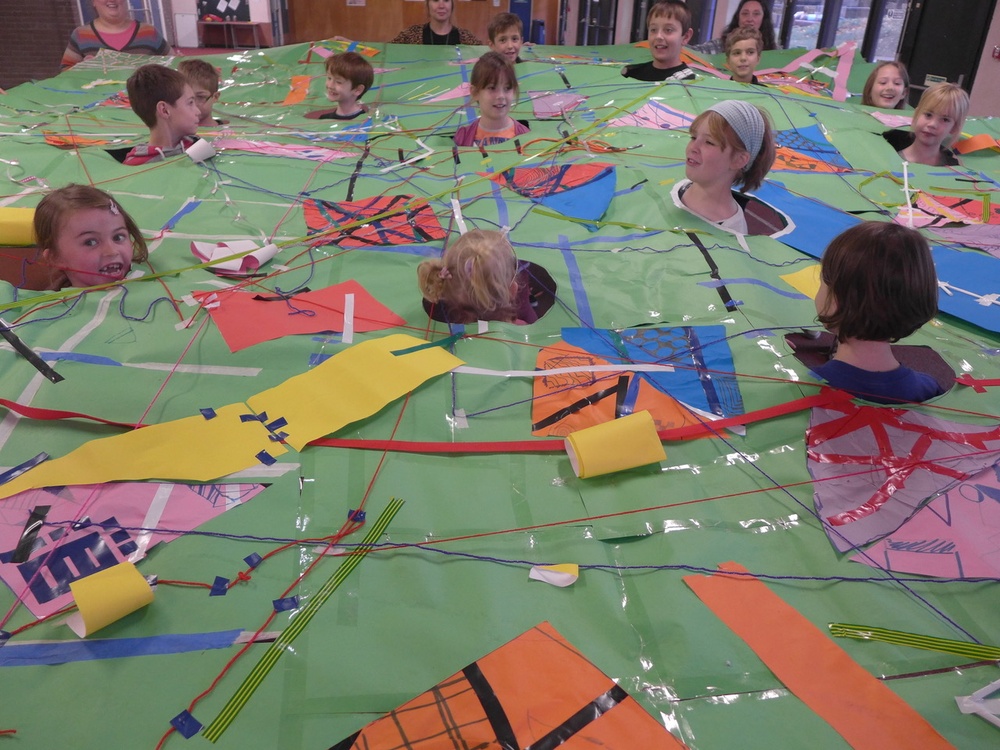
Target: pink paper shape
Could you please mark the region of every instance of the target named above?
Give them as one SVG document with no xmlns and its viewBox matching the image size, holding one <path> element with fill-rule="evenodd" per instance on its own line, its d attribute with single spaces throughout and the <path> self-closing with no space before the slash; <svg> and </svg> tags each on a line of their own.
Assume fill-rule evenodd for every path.
<svg viewBox="0 0 1000 750">
<path fill-rule="evenodd" d="M 571 111 L 586 101 L 586 97 L 572 92 L 528 92 L 528 96 L 532 103 L 535 116 L 542 119 L 550 119 L 561 118 L 565 112 Z"/>
<path fill-rule="evenodd" d="M 468 97 L 470 94 L 470 85 L 467 81 L 446 92 L 437 95 L 427 100 L 429 102 L 439 102 Z"/>
<path fill-rule="evenodd" d="M 868 549 L 868 559 L 861 555 L 853 557 L 854 561 L 872 565 L 872 559 L 882 568 L 903 573 L 950 578 L 1000 577 L 1000 466 L 994 466 L 935 499 L 922 508 L 900 528 Z"/>
<path fill-rule="evenodd" d="M 14 495 L 0 503 L 0 576 L 36 617 L 43 617 L 72 603 L 71 582 L 124 561 L 162 542 L 169 542 L 233 507 L 250 500 L 264 488 L 258 484 L 226 484 L 192 485 L 126 482 L 101 485 L 84 485 L 32 490 Z M 32 511 L 41 506 L 50 506 L 45 521 L 77 523 L 78 529 L 66 524 L 42 526 L 27 560 L 20 564 L 9 562 Z M 96 524 L 113 524 L 109 528 L 79 523 L 87 519 Z M 147 533 L 144 528 L 157 529 Z"/>
<path fill-rule="evenodd" d="M 687 129 L 696 117 L 691 114 L 675 109 L 656 101 L 649 101 L 633 113 L 629 113 L 609 121 L 608 126 L 613 127 L 630 126 L 657 129 Z"/>
<path fill-rule="evenodd" d="M 912 115 L 892 114 L 875 111 L 870 113 L 872 117 L 878 120 L 887 127 L 894 128 L 901 128 L 910 126 L 912 121 Z"/>
<path fill-rule="evenodd" d="M 213 145 L 217 151 L 224 149 L 229 150 L 238 150 L 262 155 L 304 159 L 321 162 L 327 162 L 337 159 L 352 156 L 350 152 L 341 151 L 333 149 L 309 146 L 302 146 L 264 141 L 252 141 L 243 139 L 223 138 L 218 138 L 213 141 Z"/>
<path fill-rule="evenodd" d="M 296 334 L 311 334 L 344 330 L 345 298 L 347 294 L 354 294 L 354 332 L 368 332 L 404 325 L 405 321 L 369 294 L 357 281 L 351 280 L 329 287 L 292 296 L 289 300 L 255 299 L 258 295 L 236 289 L 194 292 L 193 296 L 205 305 L 230 349 L 235 352 L 261 342 Z"/>
</svg>

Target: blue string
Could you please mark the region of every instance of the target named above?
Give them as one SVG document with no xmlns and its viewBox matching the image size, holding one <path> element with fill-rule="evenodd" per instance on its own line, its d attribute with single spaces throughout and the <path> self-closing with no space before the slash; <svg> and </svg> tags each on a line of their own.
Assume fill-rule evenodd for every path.
<svg viewBox="0 0 1000 750">
<path fill-rule="evenodd" d="M 82 528 L 95 527 L 111 530 L 123 530 L 134 533 L 157 533 L 165 535 L 186 535 L 258 543 L 317 545 L 319 541 L 311 539 L 246 535 L 187 529 L 172 529 L 161 527 L 127 526 L 112 523 L 46 520 L 42 525 L 60 528 Z M 556 565 L 555 561 L 539 561 L 483 555 L 444 549 L 431 545 L 416 543 L 382 542 L 370 545 L 339 542 L 335 548 L 349 551 L 366 547 L 391 551 L 412 550 L 468 559 L 475 561 L 522 567 Z M 726 575 L 739 576 L 764 580 L 784 581 L 864 583 L 886 583 L 886 577 L 862 576 L 815 576 L 771 574 L 750 571 L 746 572 L 726 571 Z M 638 565 L 603 564 L 579 564 L 578 569 L 617 573 L 623 571 L 681 571 L 694 573 L 717 574 L 719 569 L 685 564 Z M 995 583 L 999 578 L 978 577 L 974 578 L 937 578 L 900 576 L 892 579 L 896 582 L 927 584 L 984 583 Z"/>
</svg>

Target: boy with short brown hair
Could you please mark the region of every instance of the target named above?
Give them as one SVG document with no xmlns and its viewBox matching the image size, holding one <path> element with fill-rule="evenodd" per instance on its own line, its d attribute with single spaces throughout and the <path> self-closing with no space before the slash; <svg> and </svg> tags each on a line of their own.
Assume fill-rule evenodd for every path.
<svg viewBox="0 0 1000 750">
<path fill-rule="evenodd" d="M 497 14 L 491 21 L 488 27 L 489 46 L 491 50 L 502 55 L 512 64 L 521 62 L 519 55 L 523 42 L 523 23 L 519 16 L 510 12 Z"/>
<path fill-rule="evenodd" d="M 219 75 L 216 68 L 204 60 L 193 58 L 181 61 L 177 69 L 187 80 L 193 91 L 200 116 L 199 127 L 206 127 L 222 124 L 212 116 L 213 104 L 219 100 Z"/>
<path fill-rule="evenodd" d="M 738 27 L 728 34 L 725 39 L 726 66 L 732 73 L 732 80 L 743 83 L 761 85 L 754 73 L 760 59 L 760 55 L 763 48 L 763 38 L 758 30 L 745 27 Z"/>
<path fill-rule="evenodd" d="M 319 115 L 317 119 L 353 120 L 368 109 L 358 100 L 369 90 L 374 81 L 374 71 L 370 63 L 361 55 L 355 52 L 344 52 L 332 56 L 326 60 L 326 95 L 329 100 L 337 103 L 336 109 Z"/>
<path fill-rule="evenodd" d="M 690 41 L 693 31 L 691 24 L 691 13 L 686 3 L 681 0 L 660 0 L 652 5 L 647 15 L 647 35 L 651 54 L 653 58 L 650 62 L 625 66 L 621 71 L 624 77 L 650 82 L 693 80 L 697 75 L 681 59 L 682 48 Z"/>
<path fill-rule="evenodd" d="M 126 86 L 131 108 L 150 130 L 149 143 L 134 148 L 127 154 L 123 163 L 127 165 L 138 165 L 182 154 L 194 143 L 200 117 L 192 89 L 183 75 L 177 71 L 158 64 L 148 64 L 140 67 L 128 78 Z"/>
</svg>

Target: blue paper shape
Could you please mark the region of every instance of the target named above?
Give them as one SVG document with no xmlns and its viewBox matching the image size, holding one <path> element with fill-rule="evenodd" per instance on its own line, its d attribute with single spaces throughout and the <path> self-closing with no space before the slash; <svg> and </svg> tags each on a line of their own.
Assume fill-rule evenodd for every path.
<svg viewBox="0 0 1000 750">
<path fill-rule="evenodd" d="M 221 576 L 217 576 L 214 581 L 210 592 L 210 596 L 223 596 L 227 594 L 229 581 L 227 578 Z"/>
<path fill-rule="evenodd" d="M 257 553 L 252 553 L 244 558 L 244 562 L 251 568 L 256 568 L 262 561 L 262 557 Z"/>
<path fill-rule="evenodd" d="M 793 219 L 795 229 L 776 238 L 780 242 L 815 258 L 820 258 L 832 239 L 845 230 L 859 223 L 860 219 L 821 202 L 793 194 L 782 185 L 773 181 L 765 181 L 753 195 L 758 198 L 783 211 Z"/>
<path fill-rule="evenodd" d="M 638 328 L 619 330 L 606 330 L 582 328 L 564 328 L 561 335 L 564 341 L 614 363 L 630 363 L 678 365 L 674 372 L 656 373 L 636 373 L 636 378 L 645 380 L 658 390 L 690 406 L 721 416 L 731 416 L 745 413 L 735 373 L 735 368 L 727 340 L 725 326 L 686 326 L 665 328 Z M 627 396 L 627 406 L 633 405 L 638 394 L 637 382 L 633 381 Z"/>
<path fill-rule="evenodd" d="M 1000 332 L 1000 259 L 973 251 L 958 251 L 940 246 L 932 246 L 932 253 L 941 289 L 938 300 L 939 310 L 993 332 Z"/>
</svg>

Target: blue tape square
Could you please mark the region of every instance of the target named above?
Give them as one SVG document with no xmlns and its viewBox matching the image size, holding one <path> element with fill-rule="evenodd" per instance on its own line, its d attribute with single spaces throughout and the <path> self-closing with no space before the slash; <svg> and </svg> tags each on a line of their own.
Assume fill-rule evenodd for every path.
<svg viewBox="0 0 1000 750">
<path fill-rule="evenodd" d="M 271 431 L 276 431 L 283 427 L 287 426 L 287 419 L 284 417 L 279 417 L 266 425 L 267 429 Z"/>
<path fill-rule="evenodd" d="M 252 413 L 240 415 L 240 420 L 244 423 L 256 421 L 263 422 L 267 422 L 267 416 L 266 412 L 261 412 L 263 413 L 257 414 Z"/>
<path fill-rule="evenodd" d="M 171 725 L 186 739 L 189 739 L 197 734 L 201 730 L 203 725 L 186 710 L 185 710 L 170 720 Z"/>
<path fill-rule="evenodd" d="M 352 509 L 348 511 L 347 516 L 348 520 L 352 522 L 363 523 L 366 518 L 366 514 L 364 510 L 358 509 Z"/>
<path fill-rule="evenodd" d="M 223 596 L 227 594 L 229 581 L 227 578 L 221 576 L 217 576 L 214 581 L 210 592 L 210 596 Z"/>
<path fill-rule="evenodd" d="M 252 553 L 244 558 L 244 562 L 251 568 L 256 568 L 262 561 L 262 557 L 257 553 Z"/>
<path fill-rule="evenodd" d="M 200 412 L 206 420 L 214 419 L 217 415 L 214 409 L 210 408 L 201 408 Z"/>
<path fill-rule="evenodd" d="M 289 597 L 273 600 L 273 607 L 276 612 L 286 611 L 296 609 L 299 607 L 299 598 L 298 595 Z"/>
<path fill-rule="evenodd" d="M 281 432 L 269 434 L 269 439 L 273 442 L 283 442 L 288 436 L 287 432 Z"/>
<path fill-rule="evenodd" d="M 266 466 L 270 466 L 276 463 L 277 459 L 272 456 L 265 450 L 261 450 L 256 456 L 257 460 Z"/>
<path fill-rule="evenodd" d="M 11 638 L 11 634 L 8 632 L 0 629 L 0 648 Z"/>
</svg>

